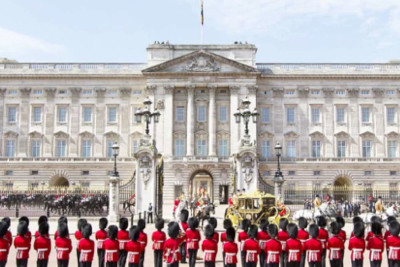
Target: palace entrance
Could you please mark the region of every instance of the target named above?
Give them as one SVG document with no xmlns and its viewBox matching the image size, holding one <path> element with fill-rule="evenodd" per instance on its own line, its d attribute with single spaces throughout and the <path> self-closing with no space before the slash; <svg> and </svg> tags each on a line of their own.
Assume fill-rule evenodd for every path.
<svg viewBox="0 0 400 267">
<path fill-rule="evenodd" d="M 333 186 L 333 196 L 334 200 L 342 202 L 342 203 L 347 200 L 352 202 L 352 183 L 347 177 L 341 176 L 337 178 L 336 179 Z"/>
<path fill-rule="evenodd" d="M 207 171 L 199 171 L 195 173 L 194 173 L 191 178 L 191 188 L 190 192 L 189 192 L 191 196 L 195 196 L 197 198 L 207 199 L 207 200 L 212 202 L 214 201 L 213 186 L 213 179 L 211 174 Z"/>
<path fill-rule="evenodd" d="M 50 181 L 50 186 L 61 187 L 69 187 L 69 182 L 66 178 L 61 176 L 56 176 L 58 177 L 53 177 Z"/>
</svg>

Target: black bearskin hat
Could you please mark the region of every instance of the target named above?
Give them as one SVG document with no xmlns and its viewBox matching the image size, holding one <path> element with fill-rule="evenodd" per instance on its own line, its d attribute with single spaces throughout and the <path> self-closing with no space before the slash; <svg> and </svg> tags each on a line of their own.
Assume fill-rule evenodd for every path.
<svg viewBox="0 0 400 267">
<path fill-rule="evenodd" d="M 388 216 L 387 219 L 387 224 L 389 225 L 392 221 L 396 221 L 397 219 L 393 216 Z"/>
<path fill-rule="evenodd" d="M 392 236 L 398 236 L 400 232 L 400 224 L 396 221 L 392 221 L 389 226 L 389 230 Z"/>
<path fill-rule="evenodd" d="M 49 231 L 49 224 L 46 222 L 44 222 L 40 224 L 39 227 L 38 231 L 41 236 L 45 236 L 48 235 Z"/>
<path fill-rule="evenodd" d="M 87 223 L 87 220 L 82 218 L 78 220 L 77 227 L 79 232 L 82 232 L 84 225 L 88 224 Z"/>
<path fill-rule="evenodd" d="M 210 217 L 209 222 L 209 224 L 211 224 L 215 230 L 217 227 L 217 219 L 214 217 Z"/>
<path fill-rule="evenodd" d="M 129 230 L 129 237 L 132 241 L 136 242 L 139 238 L 140 234 L 140 231 L 138 227 L 136 226 L 132 226 Z"/>
<path fill-rule="evenodd" d="M 26 222 L 22 220 L 23 221 L 20 221 L 18 225 L 17 230 L 19 236 L 25 236 L 25 235 L 28 231 L 28 226 Z"/>
<path fill-rule="evenodd" d="M 340 230 L 340 228 L 337 222 L 333 221 L 335 222 L 331 222 L 330 227 L 330 229 L 329 229 L 332 234 L 335 235 L 339 234 Z"/>
<path fill-rule="evenodd" d="M 7 227 L 7 230 L 11 225 L 11 221 L 9 217 L 5 217 L 1 220 L 4 221 L 6 223 Z"/>
<path fill-rule="evenodd" d="M 19 222 L 24 221 L 26 222 L 27 226 L 29 226 L 29 222 L 30 222 L 29 218 L 26 216 L 22 216 L 19 218 Z"/>
<path fill-rule="evenodd" d="M 126 217 L 122 217 L 121 219 L 120 217 L 119 224 L 119 228 L 122 230 L 126 230 L 128 228 L 129 222 L 127 218 Z"/>
<path fill-rule="evenodd" d="M 301 216 L 298 220 L 298 225 L 300 229 L 304 229 L 303 230 L 307 228 L 308 224 L 308 222 L 306 218 L 302 217 Z"/>
<path fill-rule="evenodd" d="M 249 238 L 255 239 L 257 236 L 258 230 L 258 226 L 256 225 L 252 225 L 249 227 L 248 234 Z"/>
<path fill-rule="evenodd" d="M 247 232 L 249 227 L 251 224 L 250 220 L 246 219 L 243 219 L 241 223 L 240 227 L 243 231 Z"/>
<path fill-rule="evenodd" d="M 204 230 L 204 234 L 207 240 L 208 239 L 212 239 L 214 235 L 214 227 L 210 224 L 209 224 L 205 226 Z"/>
<path fill-rule="evenodd" d="M 82 232 L 83 238 L 88 239 L 89 239 L 92 234 L 92 228 L 91 224 L 87 223 L 89 224 L 86 224 L 83 228 Z"/>
<path fill-rule="evenodd" d="M 325 216 L 321 216 L 317 217 L 317 225 L 322 228 L 326 227 L 327 225 L 327 221 Z"/>
<path fill-rule="evenodd" d="M 183 209 L 180 214 L 180 217 L 179 218 L 181 222 L 185 222 L 186 223 L 188 219 L 189 215 L 189 214 L 188 210 L 184 209 Z"/>
<path fill-rule="evenodd" d="M 280 229 L 286 231 L 287 229 L 288 221 L 289 220 L 285 218 L 281 218 L 279 221 L 279 227 Z"/>
<path fill-rule="evenodd" d="M 381 235 L 382 231 L 382 227 L 381 223 L 377 222 L 373 222 L 371 225 L 371 232 L 376 236 L 377 236 Z"/>
<path fill-rule="evenodd" d="M 267 230 L 268 234 L 271 238 L 275 238 L 277 236 L 278 232 L 278 228 L 274 223 L 273 225 L 272 223 L 268 225 Z"/>
<path fill-rule="evenodd" d="M 294 239 L 297 238 L 298 230 L 298 229 L 297 225 L 293 223 L 289 223 L 287 227 L 287 232 L 288 230 L 289 237 Z"/>
<path fill-rule="evenodd" d="M 230 227 L 226 229 L 226 239 L 231 242 L 234 242 L 235 238 L 235 229 L 232 227 Z"/>
<path fill-rule="evenodd" d="M 139 219 L 137 225 L 137 226 L 139 229 L 139 231 L 143 231 L 145 229 L 146 225 L 146 223 L 144 219 Z"/>
<path fill-rule="evenodd" d="M 178 223 L 174 222 L 170 222 L 168 225 L 168 234 L 172 239 L 176 239 L 178 237 L 180 229 L 179 230 L 179 226 Z"/>
<path fill-rule="evenodd" d="M 230 219 L 224 219 L 223 223 L 223 227 L 225 230 L 231 227 L 233 227 L 232 222 Z"/>
<path fill-rule="evenodd" d="M 69 234 L 69 232 L 67 224 L 63 223 L 61 223 L 58 225 L 58 229 L 57 229 L 59 237 L 64 238 L 66 238 Z"/>
<path fill-rule="evenodd" d="M 192 230 L 194 230 L 199 227 L 199 221 L 197 217 L 191 217 L 190 219 L 189 217 L 188 224 L 189 228 Z"/>
<path fill-rule="evenodd" d="M 103 217 L 104 218 L 100 218 L 99 221 L 99 226 L 100 230 L 105 230 L 107 228 L 108 222 L 107 218 Z"/>
<path fill-rule="evenodd" d="M 6 234 L 8 229 L 7 225 L 4 221 L 0 221 L 0 238 L 4 238 L 2 237 Z"/>
<path fill-rule="evenodd" d="M 264 220 L 263 218 L 260 222 L 260 226 L 259 227 L 261 231 L 266 232 L 267 232 L 267 228 L 269 224 L 268 220 L 264 218 Z"/>
<path fill-rule="evenodd" d="M 358 216 L 354 216 L 356 217 L 353 217 L 352 222 L 353 220 L 353 224 L 359 222 L 363 222 L 362 218 Z"/>
<path fill-rule="evenodd" d="M 311 224 L 309 227 L 309 233 L 312 238 L 314 238 L 314 239 L 318 237 L 319 233 L 319 229 L 318 225 L 315 224 Z"/>
<path fill-rule="evenodd" d="M 159 231 L 161 231 L 164 227 L 165 222 L 164 219 L 160 218 L 156 220 L 155 224 L 155 228 Z"/>
<path fill-rule="evenodd" d="M 108 236 L 111 240 L 115 240 L 117 237 L 118 231 L 118 227 L 115 225 L 110 225 L 108 228 Z"/>
<path fill-rule="evenodd" d="M 372 216 L 371 219 L 371 223 L 374 222 L 379 222 L 380 223 L 381 222 L 381 218 L 378 216 Z"/>
<path fill-rule="evenodd" d="M 340 228 L 343 228 L 345 224 L 344 218 L 340 216 L 337 216 L 336 218 L 336 222 L 338 222 Z"/>
<path fill-rule="evenodd" d="M 42 216 L 39 217 L 38 221 L 38 225 L 39 225 L 43 222 L 47 222 L 48 220 L 47 216 L 42 215 Z"/>
<path fill-rule="evenodd" d="M 58 220 L 58 224 L 63 223 L 68 224 L 68 220 L 67 217 L 63 216 L 60 216 Z"/>
<path fill-rule="evenodd" d="M 358 222 L 354 224 L 353 232 L 355 237 L 360 238 L 362 238 L 364 235 L 365 228 L 363 223 Z M 340 227 L 340 222 L 339 225 Z"/>
</svg>

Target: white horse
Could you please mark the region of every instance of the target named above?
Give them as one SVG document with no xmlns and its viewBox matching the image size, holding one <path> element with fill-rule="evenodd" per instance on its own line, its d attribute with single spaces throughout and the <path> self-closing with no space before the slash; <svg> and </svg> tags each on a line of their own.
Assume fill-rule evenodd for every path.
<svg viewBox="0 0 400 267">
<path fill-rule="evenodd" d="M 398 208 L 396 204 L 393 204 L 385 210 L 386 215 L 388 216 L 392 216 L 397 217 L 399 216 L 399 212 Z"/>
<path fill-rule="evenodd" d="M 382 222 L 384 222 L 386 221 L 388 216 L 387 215 L 386 213 L 376 214 L 369 212 L 367 213 L 363 213 L 358 216 L 363 220 L 363 222 L 366 224 L 371 224 L 371 219 L 373 216 L 377 216 L 381 218 Z"/>
<path fill-rule="evenodd" d="M 175 212 L 175 217 L 178 221 L 180 219 L 180 215 L 182 210 L 185 209 L 187 209 L 187 201 L 185 200 L 180 200 L 180 202 Z"/>
<path fill-rule="evenodd" d="M 337 208 L 335 204 L 327 203 L 326 202 L 319 205 L 321 206 L 317 208 L 313 211 L 308 209 L 299 210 L 294 212 L 293 216 L 293 220 L 297 220 L 301 217 L 303 217 L 307 219 L 308 220 L 314 220 L 318 217 L 321 216 L 325 216 L 329 218 L 333 217 L 337 215 Z"/>
</svg>

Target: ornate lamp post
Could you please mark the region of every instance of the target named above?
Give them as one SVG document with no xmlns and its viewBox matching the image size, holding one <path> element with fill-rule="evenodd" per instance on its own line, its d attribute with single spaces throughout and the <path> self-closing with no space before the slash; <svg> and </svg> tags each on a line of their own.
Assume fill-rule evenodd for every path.
<svg viewBox="0 0 400 267">
<path fill-rule="evenodd" d="M 277 171 L 275 172 L 274 181 L 274 193 L 276 197 L 282 197 L 282 186 L 284 182 L 285 181 L 280 168 L 280 160 L 282 149 L 282 147 L 279 142 L 277 142 L 275 148 L 277 159 Z"/>
<path fill-rule="evenodd" d="M 246 95 L 246 97 L 243 101 L 242 99 L 242 109 L 238 109 L 238 112 L 234 113 L 236 123 L 240 124 L 242 117 L 245 124 L 245 138 L 250 138 L 249 133 L 248 125 L 249 123 L 251 117 L 253 121 L 253 123 L 257 123 L 257 119 L 259 115 L 259 114 L 255 108 L 253 112 L 250 111 L 249 107 L 251 103 L 251 102 Z"/>
<path fill-rule="evenodd" d="M 119 154 L 119 147 L 117 143 L 115 142 L 112 147 L 113 154 L 114 158 L 114 170 L 113 175 L 117 177 L 119 176 L 119 174 L 117 170 L 117 157 Z"/>
<path fill-rule="evenodd" d="M 119 147 L 117 143 L 114 143 L 112 147 L 114 159 L 114 169 L 112 174 L 109 178 L 110 183 L 109 188 L 109 211 L 108 220 L 111 222 L 117 222 L 118 220 L 119 214 L 118 216 L 119 208 L 119 174 L 117 170 L 117 157 L 119 153 Z"/>
<path fill-rule="evenodd" d="M 146 123 L 146 128 L 145 132 L 148 137 L 149 134 L 149 125 L 151 122 L 151 118 L 155 119 L 154 120 L 154 123 L 158 123 L 160 115 L 160 113 L 156 108 L 153 113 L 150 111 L 150 107 L 152 103 L 152 101 L 147 97 L 145 101 L 143 103 L 145 107 L 144 106 L 144 110 L 138 110 L 135 114 L 136 117 L 138 122 L 140 123 L 143 116 Z"/>
</svg>

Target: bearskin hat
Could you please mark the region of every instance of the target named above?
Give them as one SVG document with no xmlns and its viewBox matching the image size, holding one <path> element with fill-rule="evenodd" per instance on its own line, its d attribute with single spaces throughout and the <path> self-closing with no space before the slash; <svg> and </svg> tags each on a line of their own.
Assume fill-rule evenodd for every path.
<svg viewBox="0 0 400 267">
<path fill-rule="evenodd" d="M 38 221 L 38 225 L 39 225 L 43 222 L 47 222 L 48 220 L 47 216 L 42 215 L 42 216 L 39 217 Z"/>
<path fill-rule="evenodd" d="M 217 219 L 214 217 L 210 217 L 209 222 L 209 224 L 211 224 L 215 230 L 217 227 Z"/>
<path fill-rule="evenodd" d="M 212 239 L 214 235 L 214 227 L 210 224 L 209 224 L 205 226 L 204 230 L 204 234 L 207 240 L 208 239 Z"/>
<path fill-rule="evenodd" d="M 226 229 L 226 239 L 231 242 L 234 242 L 235 238 L 235 233 L 236 235 L 235 229 L 232 227 L 230 227 Z"/>
<path fill-rule="evenodd" d="M 104 218 L 100 218 L 99 221 L 99 226 L 100 230 L 105 230 L 107 228 L 108 222 L 107 218 L 103 217 Z"/>
<path fill-rule="evenodd" d="M 192 230 L 194 230 L 199 227 L 199 221 L 197 217 L 191 217 L 190 219 L 189 217 L 188 224 L 189 228 Z"/>
<path fill-rule="evenodd" d="M 278 228 L 274 223 L 273 225 L 272 223 L 268 225 L 267 230 L 268 234 L 271 238 L 275 238 L 277 236 L 278 232 Z"/>
<path fill-rule="evenodd" d="M 400 232 L 400 224 L 396 221 L 392 221 L 389 226 L 389 230 L 392 236 L 398 236 Z"/>
<path fill-rule="evenodd" d="M 179 230 L 179 226 L 178 223 L 174 222 L 170 222 L 168 225 L 168 234 L 172 239 L 176 239 L 178 237 L 180 229 Z"/>
<path fill-rule="evenodd" d="M 255 239 L 257 236 L 258 230 L 258 226 L 256 225 L 252 225 L 249 227 L 248 234 L 249 238 Z"/>
<path fill-rule="evenodd" d="M 382 231 L 382 224 L 378 222 L 372 222 L 371 227 L 371 232 L 376 236 L 377 236 L 381 235 Z"/>
<path fill-rule="evenodd" d="M 267 232 L 267 228 L 269 224 L 268 220 L 264 218 L 265 219 L 260 220 L 260 225 L 259 227 L 261 231 L 266 232 Z"/>
<path fill-rule="evenodd" d="M 48 235 L 49 229 L 49 224 L 46 222 L 44 222 L 40 224 L 39 227 L 38 231 L 41 236 L 45 236 Z"/>
<path fill-rule="evenodd" d="M 360 238 L 362 238 L 364 235 L 365 228 L 363 223 L 358 222 L 354 224 L 353 232 L 355 237 Z M 338 223 L 339 225 L 340 227 L 340 223 Z"/>
<path fill-rule="evenodd" d="M 165 222 L 164 219 L 160 218 L 156 220 L 155 224 L 155 228 L 159 231 L 161 231 L 164 227 Z"/>
<path fill-rule="evenodd" d="M 58 225 L 58 229 L 57 229 L 59 237 L 64 238 L 66 238 L 69 234 L 69 232 L 67 224 L 63 223 L 61 223 Z"/>
<path fill-rule="evenodd" d="M 396 217 L 392 216 L 388 216 L 387 219 L 387 224 L 389 225 L 392 221 L 396 221 L 397 220 Z"/>
<path fill-rule="evenodd" d="M 19 222 L 23 221 L 26 222 L 27 226 L 29 226 L 29 221 L 30 221 L 28 217 L 26 216 L 22 216 L 19 218 Z"/>
<path fill-rule="evenodd" d="M 0 238 L 4 238 L 2 237 L 6 234 L 8 229 L 7 225 L 4 221 L 0 221 Z"/>
<path fill-rule="evenodd" d="M 353 217 L 352 222 L 353 220 L 353 224 L 357 222 L 363 222 L 362 218 L 358 216 L 354 216 L 356 217 Z"/>
<path fill-rule="evenodd" d="M 1 220 L 4 221 L 6 223 L 7 227 L 7 230 L 11 225 L 11 221 L 9 217 L 5 217 Z"/>
<path fill-rule="evenodd" d="M 83 228 L 82 232 L 83 238 L 88 239 L 89 239 L 92 234 L 92 228 L 91 224 L 87 223 L 89 224 L 86 224 Z"/>
<path fill-rule="evenodd" d="M 180 217 L 179 218 L 181 222 L 185 222 L 186 223 L 188 219 L 189 215 L 189 214 L 188 210 L 184 209 L 183 209 L 180 214 Z"/>
<path fill-rule="evenodd" d="M 280 229 L 286 231 L 287 229 L 288 221 L 289 220 L 285 218 L 281 218 L 279 221 L 279 227 Z"/>
<path fill-rule="evenodd" d="M 138 227 L 136 226 L 132 226 L 129 230 L 129 237 L 132 241 L 136 242 L 139 238 L 140 234 L 140 231 Z"/>
<path fill-rule="evenodd" d="M 141 232 L 142 231 L 145 229 L 146 225 L 146 223 L 144 219 L 139 219 L 137 225 L 137 226 Z"/>
<path fill-rule="evenodd" d="M 329 229 L 332 234 L 335 235 L 339 234 L 340 230 L 340 228 L 337 222 L 333 221 L 335 222 L 331 222 L 330 227 Z"/>
<path fill-rule="evenodd" d="M 117 237 L 118 231 L 118 227 L 115 225 L 110 225 L 108 228 L 108 236 L 111 240 L 115 240 Z"/>
<path fill-rule="evenodd" d="M 336 219 L 336 222 L 338 222 L 340 228 L 343 228 L 345 225 L 345 221 L 343 217 L 342 216 L 338 216 L 334 219 Z"/>
<path fill-rule="evenodd" d="M 126 217 L 122 217 L 121 219 L 120 217 L 119 224 L 119 228 L 122 230 L 126 230 L 128 228 L 129 222 L 127 218 Z"/>
<path fill-rule="evenodd" d="M 63 216 L 60 216 L 58 220 L 58 224 L 63 223 L 68 224 L 68 220 L 67 217 Z"/>
<path fill-rule="evenodd" d="M 87 223 L 87 220 L 82 218 L 78 220 L 77 227 L 79 232 L 82 232 L 84 225 L 88 224 Z"/>
<path fill-rule="evenodd" d="M 321 216 L 317 217 L 317 225 L 322 228 L 326 227 L 327 225 L 327 221 L 325 216 Z"/>
<path fill-rule="evenodd" d="M 303 230 L 307 228 L 308 224 L 308 222 L 306 218 L 302 217 L 301 216 L 298 220 L 298 225 L 300 229 L 304 229 Z"/>
<path fill-rule="evenodd" d="M 26 222 L 27 221 L 23 221 L 23 220 L 19 222 L 17 229 L 18 235 L 22 236 L 26 236 L 25 235 L 28 231 L 28 226 Z"/>
<path fill-rule="evenodd" d="M 229 219 L 224 219 L 223 223 L 223 227 L 225 230 L 233 226 L 232 223 L 233 222 Z"/>
<path fill-rule="evenodd" d="M 241 223 L 240 228 L 241 229 L 246 232 L 247 232 L 249 227 L 251 224 L 250 220 L 246 219 L 243 219 Z"/>
<path fill-rule="evenodd" d="M 293 223 L 289 223 L 287 227 L 287 232 L 288 230 L 289 237 L 294 239 L 297 238 L 298 229 L 297 225 Z"/>
<path fill-rule="evenodd" d="M 319 229 L 318 225 L 314 224 L 311 224 L 309 227 L 309 233 L 312 238 L 317 238 L 319 234 Z"/>
<path fill-rule="evenodd" d="M 381 218 L 380 217 L 375 215 L 376 216 L 372 216 L 371 219 L 371 224 L 373 222 L 377 222 L 381 223 Z"/>
</svg>

